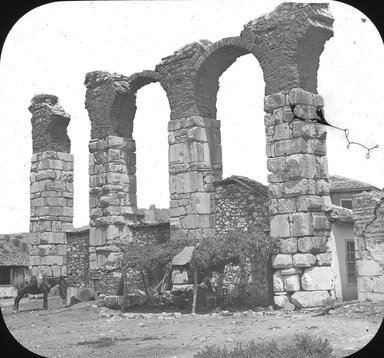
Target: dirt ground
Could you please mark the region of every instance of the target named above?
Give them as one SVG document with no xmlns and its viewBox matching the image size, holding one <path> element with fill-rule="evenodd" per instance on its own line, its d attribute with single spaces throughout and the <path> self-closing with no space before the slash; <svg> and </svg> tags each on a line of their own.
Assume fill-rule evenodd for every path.
<svg viewBox="0 0 384 358">
<path fill-rule="evenodd" d="M 123 314 L 119 312 L 97 307 L 95 301 L 79 303 L 70 307 L 65 307 L 59 297 L 49 297 L 49 310 L 42 310 L 42 300 L 24 298 L 20 303 L 20 312 L 13 313 L 13 301 L 9 299 L 0 299 L 2 316 L 8 329 L 16 340 L 28 350 L 44 357 L 115 357 L 169 357 L 186 358 L 201 350 L 207 345 L 214 344 L 230 348 L 239 342 L 276 340 L 279 344 L 291 339 L 295 333 L 310 332 L 317 336 L 329 339 L 336 357 L 346 357 L 366 346 L 377 333 L 384 316 L 384 304 L 378 304 L 363 302 L 331 310 L 329 315 L 313 317 L 315 310 L 305 310 L 289 312 L 268 309 L 240 312 L 224 312 L 193 315 L 186 313 L 157 313 L 141 315 L 132 313 Z"/>
</svg>

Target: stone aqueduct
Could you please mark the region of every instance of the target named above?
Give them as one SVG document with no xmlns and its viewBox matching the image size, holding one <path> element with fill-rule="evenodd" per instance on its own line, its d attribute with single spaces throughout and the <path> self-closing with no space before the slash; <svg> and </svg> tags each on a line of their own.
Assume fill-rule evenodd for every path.
<svg viewBox="0 0 384 358">
<path fill-rule="evenodd" d="M 330 236 L 330 222 L 326 214 L 331 204 L 329 193 L 325 127 L 312 121 L 303 121 L 294 116 L 293 109 L 298 116 L 309 119 L 317 116 L 316 111 L 323 107 L 323 99 L 317 93 L 317 70 L 325 42 L 333 36 L 333 19 L 326 4 L 283 3 L 272 12 L 246 24 L 239 36 L 223 39 L 215 43 L 205 40 L 189 44 L 162 60 L 154 69 L 126 76 L 97 71 L 86 74 L 86 106 L 92 126 L 89 146 L 90 268 L 97 268 L 117 255 L 116 241 L 130 236 L 128 224 L 136 221 L 136 164 L 133 125 L 136 109 L 136 93 L 147 84 L 159 82 L 166 93 L 171 111 L 168 126 L 170 211 L 171 239 L 212 237 L 215 233 L 214 181 L 222 179 L 222 163 L 220 133 L 220 121 L 216 117 L 216 99 L 221 74 L 240 56 L 251 54 L 256 57 L 262 69 L 266 86 L 264 99 L 267 165 L 269 171 L 270 235 L 280 239 L 280 253 L 273 257 L 275 302 L 286 301 L 289 282 L 301 281 L 294 295 L 303 295 L 313 304 L 334 294 L 333 275 L 327 263 L 331 255 L 328 243 Z M 73 209 L 73 157 L 70 153 L 70 141 L 66 133 L 69 117 L 58 104 L 56 96 L 40 95 L 33 98 L 30 108 L 32 115 L 33 153 L 31 175 L 31 221 L 30 266 L 51 275 L 58 275 L 65 272 L 65 231 L 72 227 Z M 279 276 L 283 269 L 286 277 Z"/>
</svg>

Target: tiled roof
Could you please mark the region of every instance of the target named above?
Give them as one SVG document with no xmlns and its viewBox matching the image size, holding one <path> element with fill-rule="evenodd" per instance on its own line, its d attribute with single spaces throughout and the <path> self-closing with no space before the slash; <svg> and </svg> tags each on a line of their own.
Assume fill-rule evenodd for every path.
<svg viewBox="0 0 384 358">
<path fill-rule="evenodd" d="M 358 191 L 371 190 L 380 190 L 380 189 L 370 184 L 366 183 L 353 179 L 348 178 L 338 175 L 331 175 L 330 178 L 330 188 L 331 192 L 350 191 L 354 191 L 354 190 Z"/>
<path fill-rule="evenodd" d="M 8 254 L 0 253 L 0 266 L 28 266 L 29 264 L 29 258 L 28 254 L 24 254 L 18 253 L 19 254 L 12 253 L 14 254 Z"/>
<path fill-rule="evenodd" d="M 174 257 L 172 261 L 172 265 L 179 266 L 183 266 L 189 263 L 191 260 L 195 246 L 189 246 L 187 247 L 186 247 L 178 254 Z"/>
<path fill-rule="evenodd" d="M 244 186 L 262 196 L 267 197 L 268 195 L 268 186 L 265 185 L 255 180 L 242 176 L 233 175 L 233 176 L 227 178 L 217 182 L 215 182 L 215 186 L 229 184 L 238 183 L 243 186 Z"/>
</svg>

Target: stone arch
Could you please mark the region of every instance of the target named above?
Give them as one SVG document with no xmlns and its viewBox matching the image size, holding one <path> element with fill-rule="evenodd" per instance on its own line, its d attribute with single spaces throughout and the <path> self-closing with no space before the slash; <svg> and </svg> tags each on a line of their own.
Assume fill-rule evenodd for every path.
<svg viewBox="0 0 384 358">
<path fill-rule="evenodd" d="M 89 144 L 90 222 L 90 268 L 94 269 L 102 266 L 107 261 L 113 261 L 115 256 L 119 254 L 119 248 L 111 244 L 115 240 L 129 240 L 131 236 L 129 225 L 137 222 L 137 194 L 136 171 L 136 144 L 133 138 L 133 124 L 136 112 L 136 94 L 139 89 L 148 84 L 155 82 L 161 82 L 161 75 L 153 71 L 147 70 L 127 77 L 119 74 L 112 74 L 100 71 L 91 72 L 86 75 L 85 84 L 87 88 L 85 106 L 88 112 L 91 123 L 91 140 Z"/>
<path fill-rule="evenodd" d="M 194 58 L 195 62 L 196 74 L 193 80 L 196 101 L 199 113 L 202 117 L 206 117 L 216 119 L 216 100 L 219 87 L 219 77 L 240 57 L 250 53 L 254 55 L 260 63 L 266 63 L 265 58 L 267 55 L 266 47 L 262 43 L 257 47 L 239 37 L 233 37 L 220 40 L 210 46 L 202 56 Z"/>
<path fill-rule="evenodd" d="M 128 77 L 118 74 L 111 74 L 106 72 L 98 71 L 91 72 L 86 75 L 85 84 L 87 88 L 86 100 L 85 105 L 88 111 L 92 125 L 91 134 L 91 138 L 102 138 L 108 135 L 114 135 L 126 138 L 132 138 L 133 122 L 136 111 L 136 93 L 142 87 L 148 84 L 156 82 L 161 82 L 161 77 L 157 72 L 146 70 Z"/>
</svg>

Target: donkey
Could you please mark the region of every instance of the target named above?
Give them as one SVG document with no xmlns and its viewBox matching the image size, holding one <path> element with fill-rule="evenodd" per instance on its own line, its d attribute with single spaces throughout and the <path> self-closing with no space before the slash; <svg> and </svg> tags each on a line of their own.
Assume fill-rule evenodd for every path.
<svg viewBox="0 0 384 358">
<path fill-rule="evenodd" d="M 66 285 L 64 276 L 56 277 L 45 277 L 38 275 L 32 275 L 25 282 L 22 286 L 18 287 L 18 294 L 14 301 L 14 311 L 19 311 L 19 303 L 25 294 L 29 293 L 34 294 L 38 294 L 43 293 L 43 308 L 48 310 L 48 293 L 54 286 L 59 285 L 59 292 L 62 299 L 66 299 Z"/>
</svg>

